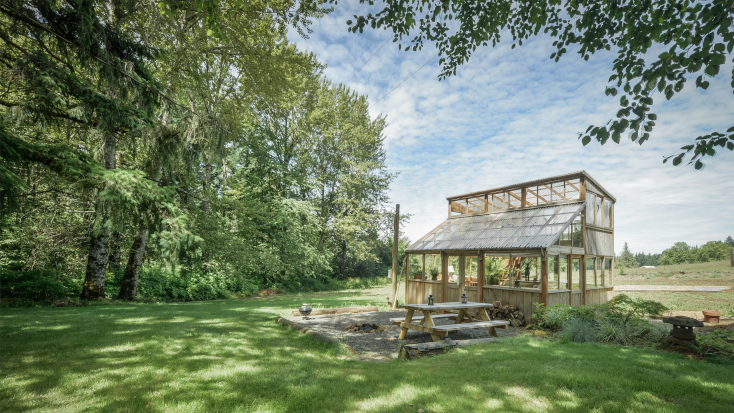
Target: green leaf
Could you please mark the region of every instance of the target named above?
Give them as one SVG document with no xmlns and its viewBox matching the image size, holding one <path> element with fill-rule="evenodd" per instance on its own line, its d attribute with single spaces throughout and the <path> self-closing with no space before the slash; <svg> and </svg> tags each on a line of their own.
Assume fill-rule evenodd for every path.
<svg viewBox="0 0 734 413">
<path fill-rule="evenodd" d="M 699 160 L 698 159 L 695 163 L 694 168 L 697 170 L 703 170 L 705 166 L 705 164 Z"/>
<path fill-rule="evenodd" d="M 582 138 L 582 142 L 583 146 L 585 146 L 589 144 L 591 140 L 591 137 L 587 135 Z"/>
<path fill-rule="evenodd" d="M 657 115 L 653 113 L 649 113 L 648 115 L 647 113 L 647 117 L 651 120 L 655 120 L 657 119 Z"/>
</svg>

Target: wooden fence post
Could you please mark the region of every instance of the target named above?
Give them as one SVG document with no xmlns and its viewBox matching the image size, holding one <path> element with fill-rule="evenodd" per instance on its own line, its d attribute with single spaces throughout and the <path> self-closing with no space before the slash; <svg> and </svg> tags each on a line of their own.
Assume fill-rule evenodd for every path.
<svg viewBox="0 0 734 413">
<path fill-rule="evenodd" d="M 391 300 L 393 304 L 393 309 L 397 308 L 396 307 L 397 281 L 399 276 L 397 268 L 398 266 L 398 250 L 399 228 L 399 220 L 400 215 L 399 211 L 400 205 L 397 203 L 396 208 L 394 223 L 393 251 L 392 262 L 392 295 Z M 407 277 L 406 279 L 406 288 L 407 286 Z"/>
</svg>

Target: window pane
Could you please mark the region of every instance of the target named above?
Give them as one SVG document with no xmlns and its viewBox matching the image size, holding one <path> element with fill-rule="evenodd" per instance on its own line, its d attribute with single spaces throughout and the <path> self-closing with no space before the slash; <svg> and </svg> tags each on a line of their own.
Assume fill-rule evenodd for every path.
<svg viewBox="0 0 734 413">
<path fill-rule="evenodd" d="M 578 247 L 583 248 L 583 244 L 582 223 L 580 215 L 574 221 L 571 227 L 573 231 L 573 247 Z"/>
<path fill-rule="evenodd" d="M 587 192 L 586 209 L 586 222 L 590 224 L 594 225 L 594 216 L 595 218 L 594 208 L 596 201 L 596 195 Z"/>
<path fill-rule="evenodd" d="M 602 215 L 601 198 L 597 197 L 596 196 L 595 205 L 595 225 L 600 226 L 602 225 Z"/>
<path fill-rule="evenodd" d="M 607 228 L 612 228 L 611 215 L 612 206 L 612 202 L 609 200 L 605 200 L 604 203 L 604 226 Z"/>
</svg>

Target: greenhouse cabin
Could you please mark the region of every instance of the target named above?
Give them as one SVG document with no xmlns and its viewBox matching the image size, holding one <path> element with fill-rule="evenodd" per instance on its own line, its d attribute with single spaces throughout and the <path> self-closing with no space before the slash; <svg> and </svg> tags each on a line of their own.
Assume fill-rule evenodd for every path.
<svg viewBox="0 0 734 413">
<path fill-rule="evenodd" d="M 604 303 L 613 297 L 614 273 L 614 197 L 587 173 L 583 171 L 482 191 L 448 197 L 448 219 L 406 249 L 406 283 L 405 302 L 409 304 L 426 303 L 429 295 L 433 295 L 435 302 L 457 302 L 464 293 L 470 301 L 492 303 L 496 301 L 517 306 L 528 321 L 534 310 L 534 303 L 578 305 Z"/>
</svg>

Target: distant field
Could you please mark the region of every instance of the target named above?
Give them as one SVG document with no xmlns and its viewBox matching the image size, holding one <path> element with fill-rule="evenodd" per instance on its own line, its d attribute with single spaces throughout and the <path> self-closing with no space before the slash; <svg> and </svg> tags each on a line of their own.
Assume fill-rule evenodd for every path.
<svg viewBox="0 0 734 413">
<path fill-rule="evenodd" d="M 734 308 L 734 270 L 730 265 L 729 260 L 696 264 L 686 264 L 662 266 L 650 269 L 638 268 L 625 270 L 625 275 L 620 275 L 618 271 L 615 280 L 616 285 L 628 284 L 637 285 L 654 285 L 731 286 L 733 289 L 720 293 L 709 293 L 649 292 L 626 292 L 626 294 L 634 298 L 645 298 L 661 302 L 672 310 L 700 311 L 704 309 L 726 311 Z"/>
</svg>

